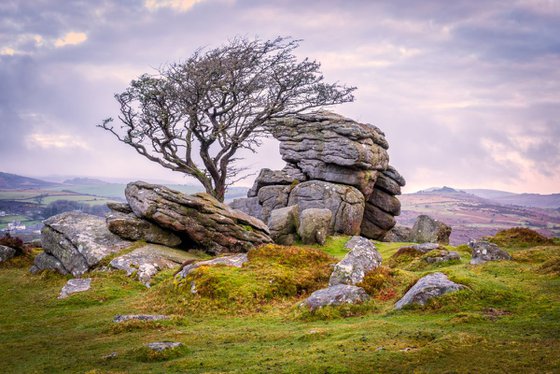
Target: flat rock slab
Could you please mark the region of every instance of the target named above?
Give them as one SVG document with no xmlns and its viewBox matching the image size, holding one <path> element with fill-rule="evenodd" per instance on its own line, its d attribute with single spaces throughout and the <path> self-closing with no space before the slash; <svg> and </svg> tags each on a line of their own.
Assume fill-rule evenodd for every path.
<svg viewBox="0 0 560 374">
<path fill-rule="evenodd" d="M 186 266 L 175 276 L 182 278 L 186 277 L 188 274 L 197 268 L 203 266 L 211 266 L 220 265 L 236 267 L 241 268 L 244 263 L 248 261 L 248 257 L 246 253 L 239 254 L 215 258 L 210 260 L 197 262 Z"/>
<path fill-rule="evenodd" d="M 454 251 L 442 250 L 438 250 L 434 251 L 430 251 L 424 258 L 424 261 L 428 263 L 436 263 L 452 261 L 459 261 L 461 258 L 458 252 Z"/>
<path fill-rule="evenodd" d="M 210 254 L 217 254 L 225 252 L 246 252 L 253 247 L 263 244 L 272 242 L 267 226 L 261 221 L 242 212 L 231 208 L 205 193 L 189 195 L 160 186 L 139 181 L 128 184 L 125 190 L 125 195 L 130 206 L 136 216 L 152 222 L 182 237 L 185 236 Z"/>
<path fill-rule="evenodd" d="M 154 342 L 148 343 L 147 342 L 146 347 L 154 351 L 161 352 L 166 351 L 164 350 L 174 349 L 183 346 L 183 344 L 179 342 L 170 342 L 164 341 L 166 342 Z"/>
<path fill-rule="evenodd" d="M 329 286 L 333 286 L 339 284 L 343 284 L 354 285 L 360 282 L 364 279 L 366 273 L 380 266 L 382 261 L 382 258 L 375 246 L 370 240 L 360 236 L 354 236 L 345 244 L 345 248 L 350 250 L 340 262 L 335 265 L 329 281 Z"/>
<path fill-rule="evenodd" d="M 118 323 L 124 322 L 132 320 L 145 321 L 151 321 L 168 320 L 170 316 L 162 315 L 156 315 L 136 314 L 131 314 L 127 315 L 117 315 L 113 318 L 113 322 Z"/>
<path fill-rule="evenodd" d="M 125 271 L 129 276 L 135 273 L 138 280 L 149 288 L 152 277 L 162 270 L 176 268 L 187 260 L 195 258 L 186 251 L 178 250 L 155 244 L 148 244 L 116 258 L 111 261 L 109 265 L 116 269 Z"/>
<path fill-rule="evenodd" d="M 46 219 L 41 234 L 44 252 L 52 256 L 61 264 L 64 271 L 60 271 L 58 264 L 52 269 L 64 273 L 70 273 L 76 277 L 81 275 L 93 268 L 104 258 L 129 246 L 131 242 L 123 240 L 108 230 L 103 218 L 79 212 L 66 212 Z M 45 270 L 44 266 L 56 263 L 53 261 L 35 262 L 36 271 Z"/>
<path fill-rule="evenodd" d="M 70 279 L 62 289 L 58 299 L 63 299 L 75 293 L 84 292 L 89 290 L 91 286 L 91 278 L 77 278 L 73 279 Z"/>
<path fill-rule="evenodd" d="M 137 217 L 132 213 L 125 213 L 118 211 L 113 211 L 106 215 L 106 221 L 108 229 L 113 233 L 126 240 L 133 240 L 131 241 L 143 240 L 150 243 L 160 244 L 171 247 L 180 245 L 182 241 L 178 236 L 148 221 Z"/>
<path fill-rule="evenodd" d="M 300 114 L 270 121 L 269 128 L 274 137 L 280 141 L 280 152 L 283 160 L 294 165 L 311 179 L 321 180 L 351 185 L 357 188 L 367 196 L 371 193 L 378 171 L 387 169 L 389 157 L 387 153 L 388 144 L 382 131 L 377 127 L 370 124 L 359 123 L 334 113 L 326 111 L 317 111 L 312 113 Z"/>
<path fill-rule="evenodd" d="M 475 265 L 484 263 L 488 261 L 506 260 L 510 260 L 513 258 L 508 253 L 500 248 L 496 244 L 485 241 L 470 241 L 468 245 L 471 249 L 471 253 L 472 257 L 470 264 Z"/>
<path fill-rule="evenodd" d="M 367 301 L 369 297 L 363 288 L 351 285 L 338 284 L 334 286 L 319 290 L 312 293 L 301 305 L 306 306 L 313 310 L 326 306 L 331 305 L 353 304 Z"/>
<path fill-rule="evenodd" d="M 438 272 L 426 276 L 417 281 L 417 282 L 395 305 L 395 309 L 401 309 L 408 305 L 414 304 L 425 305 L 429 299 L 443 295 L 447 293 L 457 291 L 465 288 L 465 286 L 450 281 L 445 274 Z"/>
</svg>

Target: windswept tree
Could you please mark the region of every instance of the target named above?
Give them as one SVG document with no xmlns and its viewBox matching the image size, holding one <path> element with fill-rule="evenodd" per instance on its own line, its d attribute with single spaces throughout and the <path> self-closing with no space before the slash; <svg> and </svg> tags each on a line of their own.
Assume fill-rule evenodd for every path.
<svg viewBox="0 0 560 374">
<path fill-rule="evenodd" d="M 159 69 L 155 75 L 144 74 L 132 82 L 124 92 L 114 95 L 120 106 L 120 126 L 114 127 L 112 118 L 105 119 L 100 127 L 112 133 L 120 141 L 131 146 L 144 157 L 165 167 L 194 177 L 204 186 L 205 190 L 219 200 L 223 201 L 227 187 L 242 177 L 243 168 L 236 166 L 236 152 L 243 148 L 255 151 L 266 131 L 264 126 L 269 120 L 281 118 L 314 108 L 352 101 L 355 88 L 333 83 L 325 83 L 320 71 L 320 63 L 308 59 L 298 60 L 293 53 L 301 41 L 283 37 L 268 41 L 237 38 L 219 48 L 208 50 L 200 49 L 184 62 L 171 64 Z"/>
</svg>

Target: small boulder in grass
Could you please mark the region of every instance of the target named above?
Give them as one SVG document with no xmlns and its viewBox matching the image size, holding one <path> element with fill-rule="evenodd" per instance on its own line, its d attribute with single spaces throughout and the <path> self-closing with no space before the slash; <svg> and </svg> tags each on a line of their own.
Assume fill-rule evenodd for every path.
<svg viewBox="0 0 560 374">
<path fill-rule="evenodd" d="M 471 248 L 472 252 L 471 251 L 472 258 L 470 262 L 471 265 L 476 265 L 484 263 L 488 261 L 507 260 L 511 260 L 512 258 L 508 253 L 500 248 L 496 244 L 485 241 L 470 241 L 468 245 Z"/>
<path fill-rule="evenodd" d="M 162 352 L 170 349 L 174 349 L 183 346 L 183 344 L 179 342 L 174 342 L 164 341 L 162 342 L 155 342 L 147 343 L 146 346 L 149 349 L 158 352 Z"/>
<path fill-rule="evenodd" d="M 248 257 L 247 253 L 240 253 L 242 254 L 237 254 L 220 257 L 215 258 L 210 260 L 195 262 L 191 262 L 187 264 L 181 269 L 176 273 L 176 277 L 180 278 L 184 278 L 193 271 L 199 267 L 204 266 L 213 266 L 217 265 L 230 266 L 240 268 L 248 261 Z"/>
<path fill-rule="evenodd" d="M 306 306 L 311 310 L 315 310 L 322 307 L 332 305 L 334 306 L 346 304 L 352 304 L 361 303 L 369 300 L 369 297 L 363 288 L 351 285 L 340 284 L 313 292 L 307 299 L 300 304 L 300 306 Z"/>
<path fill-rule="evenodd" d="M 461 259 L 459 253 L 454 251 L 442 250 L 435 251 L 431 251 L 423 258 L 425 262 L 432 264 L 437 263 L 452 261 L 458 261 Z"/>
<path fill-rule="evenodd" d="M 336 264 L 330 277 L 329 286 L 333 286 L 339 284 L 355 285 L 364 279 L 366 273 L 380 266 L 382 261 L 382 258 L 375 246 L 370 240 L 360 236 L 354 236 L 345 244 L 345 248 L 350 250 L 342 260 Z"/>
<path fill-rule="evenodd" d="M 84 292 L 89 290 L 91 286 L 91 278 L 77 278 L 73 279 L 70 279 L 62 289 L 58 299 L 63 299 L 75 293 Z"/>
<path fill-rule="evenodd" d="M 124 322 L 132 320 L 145 321 L 154 321 L 165 320 L 169 319 L 169 316 L 163 315 L 156 315 L 134 314 L 130 314 L 128 315 L 117 315 L 113 318 L 113 322 L 118 323 Z"/>
<path fill-rule="evenodd" d="M 417 281 L 415 285 L 411 288 L 406 293 L 395 305 L 394 309 L 401 309 L 404 307 L 412 304 L 425 305 L 429 299 L 443 295 L 447 293 L 457 291 L 465 288 L 465 286 L 450 281 L 446 275 L 440 272 L 435 272 L 437 273 L 430 274 Z"/>
</svg>

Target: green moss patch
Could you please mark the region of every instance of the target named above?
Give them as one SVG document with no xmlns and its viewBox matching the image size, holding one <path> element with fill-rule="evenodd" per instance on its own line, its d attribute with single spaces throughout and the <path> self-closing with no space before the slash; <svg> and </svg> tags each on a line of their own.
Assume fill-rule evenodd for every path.
<svg viewBox="0 0 560 374">
<path fill-rule="evenodd" d="M 327 285 L 332 270 L 331 265 L 337 261 L 331 256 L 316 248 L 294 247 L 289 247 L 274 245 L 265 245 L 253 250 L 248 253 L 248 262 L 241 268 L 221 265 L 211 266 L 202 266 L 194 270 L 184 279 L 177 282 L 175 286 L 175 291 L 185 297 L 183 303 L 186 309 L 192 312 L 210 309 L 219 309 L 243 313 L 258 309 L 274 301 L 292 301 L 301 296 L 306 295 Z"/>
</svg>

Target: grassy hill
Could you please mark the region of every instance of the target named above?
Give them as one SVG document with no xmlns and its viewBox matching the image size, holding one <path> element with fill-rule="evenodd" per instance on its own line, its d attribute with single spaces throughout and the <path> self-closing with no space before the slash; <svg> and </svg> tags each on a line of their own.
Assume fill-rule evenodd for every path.
<svg viewBox="0 0 560 374">
<path fill-rule="evenodd" d="M 454 244 L 466 243 L 471 239 L 475 239 L 494 234 L 501 229 L 520 226 L 534 229 L 548 236 L 560 237 L 560 210 L 547 209 L 514 205 L 506 205 L 487 198 L 483 198 L 470 193 L 456 191 L 454 192 L 436 190 L 432 191 L 399 195 L 402 206 L 401 216 L 396 217 L 399 224 L 411 227 L 419 214 L 427 214 L 449 225 L 453 228 L 450 240 Z"/>
<path fill-rule="evenodd" d="M 8 173 L 0 172 L 0 190 L 7 189 L 36 189 L 47 188 L 52 187 L 58 185 L 55 183 L 49 182 L 33 178 L 30 178 Z"/>
<path fill-rule="evenodd" d="M 391 260 L 401 243 L 377 243 L 385 268 L 369 277 L 367 288 L 373 300 L 360 306 L 328 307 L 314 313 L 304 311 L 297 306 L 313 289 L 327 286 L 325 277 L 308 278 L 313 274 L 320 274 L 322 265 L 309 266 L 314 260 L 335 262 L 345 254 L 343 245 L 348 238 L 330 238 L 324 248 L 301 246 L 260 253 L 241 269 L 220 267 L 200 268 L 193 275 L 203 287 L 193 295 L 188 284 L 174 282 L 171 271 L 160 273 L 150 290 L 119 272 L 93 272 L 92 290 L 60 301 L 55 298 L 68 277 L 47 273 L 32 275 L 27 272 L 32 258 L 17 258 L 0 265 L 0 362 L 3 372 L 94 373 L 219 373 L 227 372 L 388 373 L 416 372 L 493 373 L 539 373 L 560 371 L 560 244 L 510 243 L 501 236 L 500 241 L 513 256 L 513 261 L 487 263 L 479 266 L 469 266 L 470 252 L 465 246 L 453 248 L 461 253 L 462 261 L 431 266 L 418 259 Z M 435 271 L 445 272 L 452 280 L 466 285 L 467 289 L 435 299 L 426 306 L 394 311 L 393 304 L 419 277 Z M 112 323 L 115 314 L 166 313 L 172 316 L 169 321 Z M 154 354 L 147 351 L 143 344 L 164 340 L 182 342 L 183 347 L 166 354 Z M 301 292 L 281 292 L 296 284 L 308 284 Z M 313 254 L 317 249 L 325 253 L 323 257 Z M 315 279 L 314 283 L 305 283 L 304 279 Z"/>
</svg>

